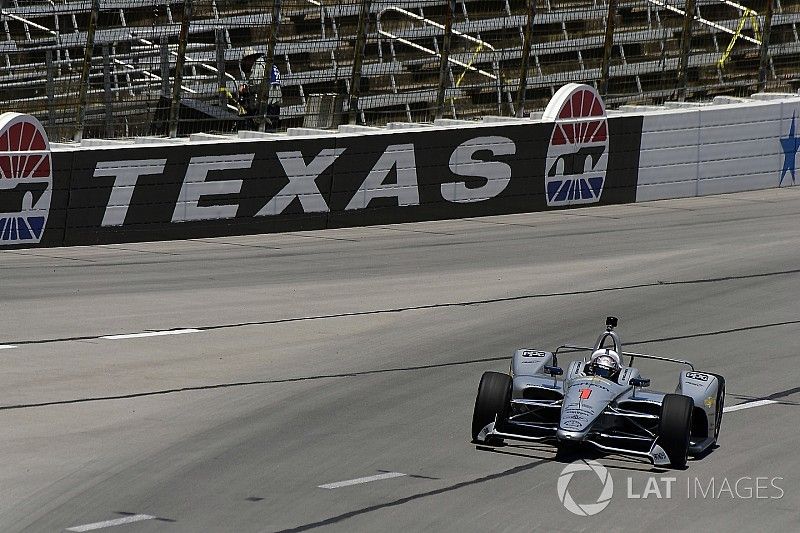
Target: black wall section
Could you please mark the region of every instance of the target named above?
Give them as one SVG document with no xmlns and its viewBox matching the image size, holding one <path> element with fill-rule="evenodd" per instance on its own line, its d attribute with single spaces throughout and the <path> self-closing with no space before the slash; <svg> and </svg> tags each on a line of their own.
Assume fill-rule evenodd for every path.
<svg viewBox="0 0 800 533">
<path fill-rule="evenodd" d="M 636 195 L 638 180 L 643 117 L 638 116 L 616 118 L 608 120 L 609 132 L 609 149 L 610 153 L 607 169 L 607 181 L 600 204 L 611 204 L 632 203 L 636 201 Z"/>
<path fill-rule="evenodd" d="M 45 247 L 61 246 L 64 242 L 66 229 L 71 179 L 71 172 L 74 157 L 74 153 L 52 153 L 53 189 L 49 211 L 44 233 L 38 246 Z M 22 245 L 18 247 L 31 247 Z"/>
<path fill-rule="evenodd" d="M 315 229 L 539 211 L 558 208 L 548 207 L 545 192 L 545 169 L 553 123 L 512 123 L 503 125 L 385 133 L 355 136 L 325 136 L 314 139 L 287 139 L 213 144 L 195 144 L 79 150 L 53 153 L 54 185 L 50 214 L 41 246 L 73 245 L 188 238 Z M 605 184 L 599 202 L 580 206 L 635 202 L 642 126 L 642 117 L 609 118 L 609 151 Z"/>
</svg>

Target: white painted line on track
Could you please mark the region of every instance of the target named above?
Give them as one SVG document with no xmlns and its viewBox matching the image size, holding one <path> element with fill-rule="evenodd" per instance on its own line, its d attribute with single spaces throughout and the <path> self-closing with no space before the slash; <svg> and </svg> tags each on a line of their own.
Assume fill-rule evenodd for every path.
<svg viewBox="0 0 800 533">
<path fill-rule="evenodd" d="M 387 479 L 406 476 L 407 474 L 396 472 L 389 472 L 376 475 L 338 482 L 326 484 L 318 486 L 320 488 L 329 489 L 333 489 L 360 484 Z"/>
<path fill-rule="evenodd" d="M 161 331 L 144 332 L 131 334 L 126 334 L 102 336 L 101 338 L 111 340 L 127 339 L 162 336 L 183 334 L 200 332 L 202 330 L 191 328 L 187 328 L 185 329 L 181 329 Z"/>
<path fill-rule="evenodd" d="M 0 345 L 0 350 L 5 349 L 13 349 L 18 347 L 15 345 Z"/>
<path fill-rule="evenodd" d="M 66 531 L 79 532 L 83 532 L 132 523 L 147 520 L 155 519 L 157 517 L 144 514 L 138 514 L 117 519 L 66 528 Z"/>
<path fill-rule="evenodd" d="M 723 413 L 725 413 L 767 405 L 779 403 L 778 401 L 765 399 L 740 404 L 732 406 L 728 406 L 723 408 Z"/>
</svg>

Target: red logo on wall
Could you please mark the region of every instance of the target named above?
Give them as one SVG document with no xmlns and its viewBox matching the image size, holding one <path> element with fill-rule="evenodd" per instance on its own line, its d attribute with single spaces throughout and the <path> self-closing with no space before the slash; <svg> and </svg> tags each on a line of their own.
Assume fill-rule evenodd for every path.
<svg viewBox="0 0 800 533">
<path fill-rule="evenodd" d="M 0 113 L 0 246 L 22 243 L 39 243 L 43 235 L 50 207 L 52 188 L 52 163 L 49 143 L 45 130 L 35 117 L 16 113 Z"/>
<path fill-rule="evenodd" d="M 551 207 L 594 203 L 599 201 L 605 184 L 609 147 L 607 117 L 604 104 L 601 97 L 593 87 L 583 84 L 571 83 L 564 86 L 554 95 L 543 114 L 542 120 L 555 122 L 547 154 L 545 185 L 547 205 Z"/>
</svg>

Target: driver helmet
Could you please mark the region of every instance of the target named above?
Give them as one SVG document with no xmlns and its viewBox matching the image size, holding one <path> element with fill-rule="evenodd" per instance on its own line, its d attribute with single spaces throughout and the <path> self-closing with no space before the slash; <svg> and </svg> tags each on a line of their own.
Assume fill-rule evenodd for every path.
<svg viewBox="0 0 800 533">
<path fill-rule="evenodd" d="M 607 378 L 612 379 L 619 370 L 620 366 L 618 362 L 619 356 L 616 351 L 609 349 L 600 349 L 593 353 L 590 367 L 593 375 L 595 375 Z"/>
</svg>

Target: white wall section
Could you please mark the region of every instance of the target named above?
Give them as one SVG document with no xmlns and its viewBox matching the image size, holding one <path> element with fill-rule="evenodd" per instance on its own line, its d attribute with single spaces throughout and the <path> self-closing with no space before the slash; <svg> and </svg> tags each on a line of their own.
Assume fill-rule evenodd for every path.
<svg viewBox="0 0 800 533">
<path fill-rule="evenodd" d="M 716 194 L 794 185 L 790 169 L 795 167 L 793 149 L 784 150 L 782 139 L 791 138 L 792 123 L 800 120 L 800 96 L 785 95 L 785 98 L 768 101 L 750 101 L 743 103 L 703 106 L 692 109 L 666 110 L 643 113 L 643 119 L 637 201 Z"/>
</svg>

